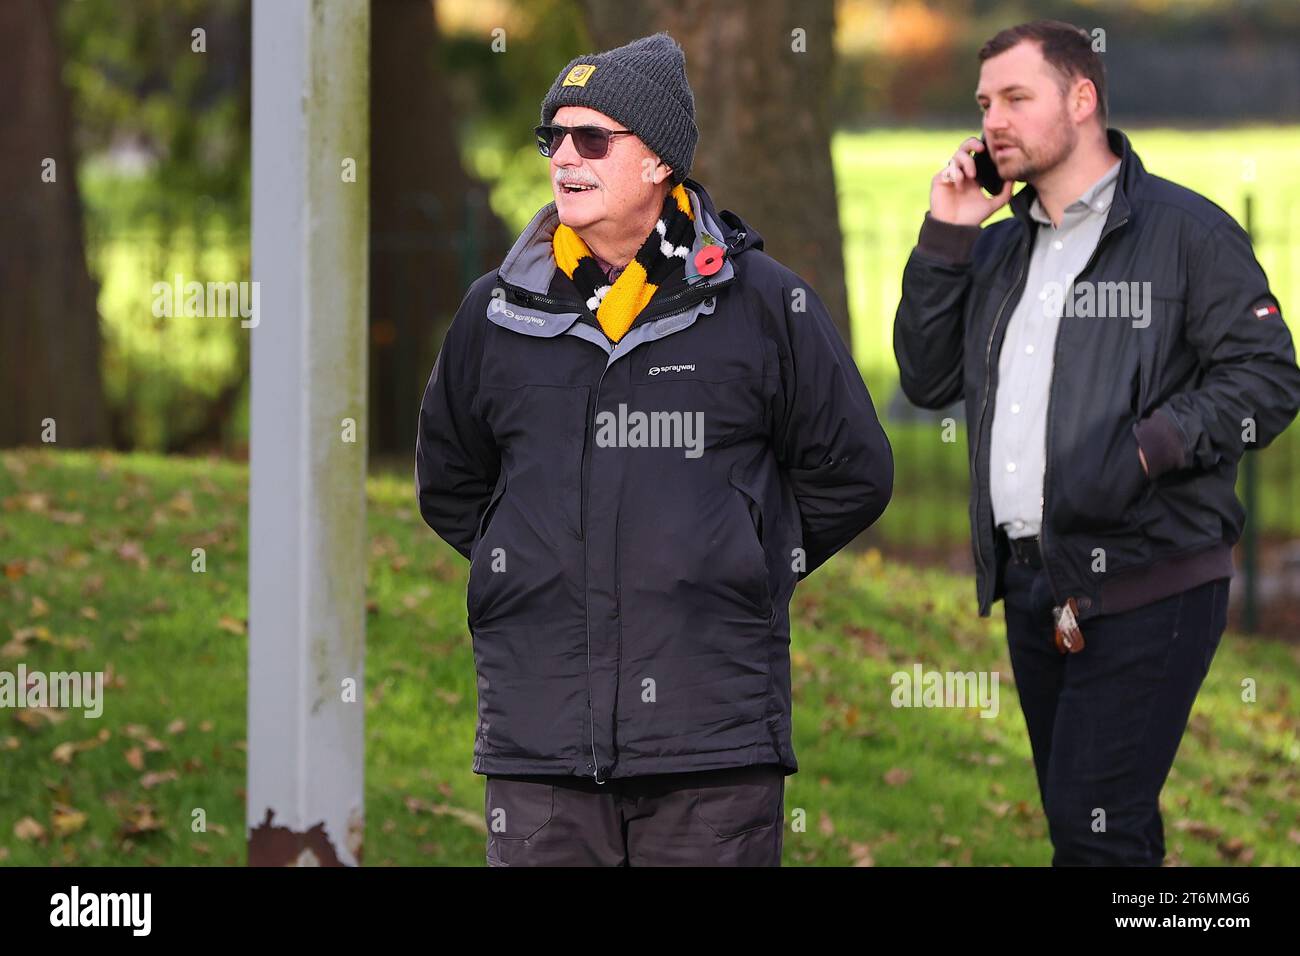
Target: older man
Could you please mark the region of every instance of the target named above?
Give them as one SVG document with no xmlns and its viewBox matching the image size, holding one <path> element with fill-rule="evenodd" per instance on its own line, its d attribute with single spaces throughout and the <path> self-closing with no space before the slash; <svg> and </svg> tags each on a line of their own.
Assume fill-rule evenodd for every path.
<svg viewBox="0 0 1300 956">
<path fill-rule="evenodd" d="M 798 770 L 792 743 L 788 604 L 796 584 L 881 515 L 892 488 L 892 453 L 855 364 L 814 290 L 763 252 L 761 236 L 735 214 L 717 211 L 705 189 L 687 177 L 698 135 L 682 50 L 663 33 L 611 51 L 577 58 L 562 70 L 543 101 L 538 147 L 549 160 L 554 196 L 519 236 L 499 269 L 475 281 L 452 323 L 423 397 L 415 455 L 420 513 L 437 533 L 470 560 L 466 607 L 479 680 L 473 771 L 484 775 L 490 865 L 779 865 L 782 841 L 784 777 Z"/>
</svg>

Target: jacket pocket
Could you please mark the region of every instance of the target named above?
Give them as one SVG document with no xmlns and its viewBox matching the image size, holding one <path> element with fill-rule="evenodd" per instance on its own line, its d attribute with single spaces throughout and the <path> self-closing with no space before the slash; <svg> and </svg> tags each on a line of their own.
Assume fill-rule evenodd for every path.
<svg viewBox="0 0 1300 956">
<path fill-rule="evenodd" d="M 507 484 L 507 473 L 503 467 L 495 489 L 480 519 L 474 542 L 471 548 L 471 556 L 467 584 L 467 610 L 471 621 L 476 617 L 477 607 L 481 600 L 484 562 L 491 563 L 491 550 L 484 547 L 495 514 L 504 496 Z"/>
<path fill-rule="evenodd" d="M 1126 422 L 1103 450 L 1078 461 L 1072 469 L 1057 462 L 1051 480 L 1053 508 L 1060 521 L 1053 524 L 1054 530 L 1073 532 L 1107 532 L 1131 527 L 1150 483 L 1142 468 L 1138 454 L 1139 447 L 1130 422 Z"/>
<path fill-rule="evenodd" d="M 491 840 L 515 842 L 530 839 L 551 821 L 554 810 L 554 785 L 530 780 L 488 776 L 485 786 L 485 820 Z M 502 859 L 502 864 L 509 865 L 509 859 Z"/>
<path fill-rule="evenodd" d="M 754 767 L 745 767 L 720 775 L 720 782 L 698 788 L 695 795 L 694 806 L 695 815 L 719 838 L 731 838 L 746 832 L 769 827 L 779 822 L 783 801 L 784 775 L 779 766 L 761 765 Z"/>
<path fill-rule="evenodd" d="M 731 472 L 728 477 L 735 499 L 746 517 L 749 533 L 744 536 L 747 543 L 745 567 L 759 604 L 767 615 L 771 616 L 773 609 L 773 601 L 767 561 L 765 538 L 765 519 L 759 495 Z"/>
</svg>

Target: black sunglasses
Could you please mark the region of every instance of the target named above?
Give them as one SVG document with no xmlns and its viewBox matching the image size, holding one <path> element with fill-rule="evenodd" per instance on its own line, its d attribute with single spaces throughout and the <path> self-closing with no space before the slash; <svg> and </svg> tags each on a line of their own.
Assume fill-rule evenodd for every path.
<svg viewBox="0 0 1300 956">
<path fill-rule="evenodd" d="M 586 159 L 601 159 L 607 155 L 612 137 L 619 135 L 633 135 L 633 131 L 623 130 L 610 130 L 600 126 L 588 125 L 569 127 L 551 124 L 546 124 L 535 127 L 538 149 L 542 156 L 550 157 L 560 148 L 566 135 L 572 135 L 575 148 L 580 156 Z"/>
</svg>

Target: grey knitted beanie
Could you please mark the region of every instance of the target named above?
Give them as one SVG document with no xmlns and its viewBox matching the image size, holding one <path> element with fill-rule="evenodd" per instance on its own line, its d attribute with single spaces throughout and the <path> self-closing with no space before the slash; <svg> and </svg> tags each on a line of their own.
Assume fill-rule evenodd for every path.
<svg viewBox="0 0 1300 956">
<path fill-rule="evenodd" d="M 678 185 L 688 176 L 698 138 L 694 115 L 694 97 L 686 76 L 684 51 L 668 34 L 662 32 L 605 52 L 576 57 L 560 72 L 542 103 L 541 123 L 549 124 L 562 106 L 580 106 L 598 110 L 630 129 L 673 170 L 671 182 Z"/>
</svg>

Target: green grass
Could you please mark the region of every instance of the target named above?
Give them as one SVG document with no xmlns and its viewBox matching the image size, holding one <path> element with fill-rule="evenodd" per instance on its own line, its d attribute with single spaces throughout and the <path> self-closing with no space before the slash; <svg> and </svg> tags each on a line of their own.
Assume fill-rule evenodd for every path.
<svg viewBox="0 0 1300 956">
<path fill-rule="evenodd" d="M 34 450 L 0 454 L 0 670 L 111 670 L 102 718 L 63 715 L 57 724 L 31 711 L 0 710 L 0 861 L 9 864 L 240 864 L 244 858 L 247 470 L 241 465 L 216 461 Z M 1046 864 L 1050 857 L 1022 720 L 1012 690 L 1000 619 L 975 617 L 971 580 L 890 563 L 869 551 L 838 556 L 799 588 L 793 603 L 795 742 L 802 772 L 787 779 L 787 823 L 785 861 L 788 865 Z M 368 484 L 367 824 L 365 858 L 368 864 L 483 865 L 482 778 L 471 773 L 476 684 L 464 610 L 465 563 L 422 524 L 405 476 L 374 476 Z M 1227 636 L 1203 690 L 1163 801 L 1171 862 L 1300 865 L 1300 657 L 1295 646 Z M 928 669 L 1000 672 L 1003 692 L 998 717 L 983 720 L 972 710 L 891 708 L 890 675 L 918 662 Z M 1258 680 L 1258 703 L 1239 700 L 1244 677 Z M 206 547 L 207 572 L 191 571 L 193 547 Z M 190 829 L 196 807 L 206 811 L 207 833 Z M 61 744 L 96 744 L 68 756 Z"/>
</svg>

